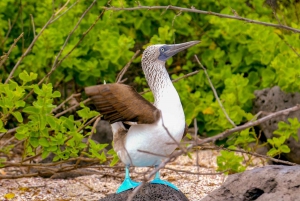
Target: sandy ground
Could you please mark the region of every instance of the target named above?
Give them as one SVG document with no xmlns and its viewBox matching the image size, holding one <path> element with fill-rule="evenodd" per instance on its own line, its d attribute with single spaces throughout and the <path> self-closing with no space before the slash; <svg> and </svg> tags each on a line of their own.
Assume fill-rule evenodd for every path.
<svg viewBox="0 0 300 201">
<path fill-rule="evenodd" d="M 36 177 L 30 178 L 8 179 L 0 180 L 0 200 L 16 200 L 20 201 L 33 200 L 38 201 L 42 200 L 53 201 L 65 201 L 69 200 L 76 201 L 82 200 L 91 201 L 98 200 L 109 194 L 114 193 L 122 181 L 125 172 L 115 168 L 109 168 L 111 169 L 98 170 L 102 175 L 93 175 L 85 176 L 69 179 L 53 179 Z M 217 188 L 225 181 L 225 175 L 196 175 L 164 169 L 161 173 L 162 178 L 173 183 L 192 201 L 198 201 L 212 191 Z M 196 167 L 197 156 L 196 152 L 192 154 L 193 158 L 191 159 L 186 156 L 182 156 L 167 166 L 169 168 L 186 171 L 205 173 L 214 173 L 216 168 L 216 157 L 219 153 L 216 151 L 207 150 L 198 152 L 198 163 L 200 166 Z M 132 177 L 137 181 L 141 180 L 143 174 L 140 174 L 148 169 L 145 168 L 135 168 L 132 172 Z M 103 177 L 103 170 L 108 174 Z M 116 177 L 108 176 L 107 175 L 116 175 Z M 6 199 L 10 197 L 12 199 Z"/>
</svg>

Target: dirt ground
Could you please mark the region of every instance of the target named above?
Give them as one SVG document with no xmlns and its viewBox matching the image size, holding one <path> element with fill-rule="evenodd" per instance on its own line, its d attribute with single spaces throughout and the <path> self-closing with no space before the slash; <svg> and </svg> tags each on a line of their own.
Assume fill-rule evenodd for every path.
<svg viewBox="0 0 300 201">
<path fill-rule="evenodd" d="M 114 193 L 123 180 L 124 174 L 123 170 L 115 168 L 109 168 L 101 169 L 99 165 L 98 171 L 97 168 L 95 174 L 86 176 L 82 176 L 70 179 L 53 179 L 36 177 L 13 179 L 4 179 L 0 180 L 0 200 L 24 201 L 29 200 L 39 201 L 43 200 L 52 201 L 76 201 L 82 200 L 91 201 L 98 200 L 109 194 Z M 177 172 L 173 170 L 163 169 L 161 173 L 162 178 L 173 183 L 192 201 L 198 201 L 212 191 L 220 186 L 225 179 L 225 176 L 221 174 L 213 175 L 197 175 L 184 172 Z M 196 166 L 197 158 L 197 154 L 193 153 L 191 159 L 183 155 L 166 167 L 182 171 L 187 171 L 205 173 L 215 173 L 217 151 L 205 150 L 198 153 L 198 164 L 201 166 Z M 132 178 L 137 181 L 142 180 L 143 172 L 149 170 L 146 168 L 136 168 L 131 171 Z"/>
</svg>

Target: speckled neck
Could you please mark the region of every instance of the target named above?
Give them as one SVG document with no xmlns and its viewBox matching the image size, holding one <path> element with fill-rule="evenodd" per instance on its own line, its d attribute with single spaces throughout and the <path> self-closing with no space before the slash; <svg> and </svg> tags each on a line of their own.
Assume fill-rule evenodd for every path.
<svg viewBox="0 0 300 201">
<path fill-rule="evenodd" d="M 155 101 L 155 104 L 159 103 L 163 98 L 164 96 L 169 94 L 170 89 L 173 89 L 174 87 L 171 81 L 168 73 L 165 67 L 165 62 L 157 60 L 158 61 L 153 62 L 149 64 L 142 63 L 143 68 L 145 76 L 149 86 L 153 93 Z"/>
</svg>

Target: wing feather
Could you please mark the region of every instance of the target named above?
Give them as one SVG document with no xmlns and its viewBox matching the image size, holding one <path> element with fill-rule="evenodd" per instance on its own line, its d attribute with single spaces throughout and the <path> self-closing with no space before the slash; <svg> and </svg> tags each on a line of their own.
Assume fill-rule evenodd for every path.
<svg viewBox="0 0 300 201">
<path fill-rule="evenodd" d="M 139 124 L 150 124 L 155 122 L 159 119 L 160 115 L 160 111 L 153 105 L 145 99 L 139 94 L 130 86 L 122 84 L 111 84 L 99 85 L 87 87 L 85 89 L 86 94 L 92 99 L 93 103 L 96 107 L 99 112 L 104 115 L 104 119 L 110 121 L 110 123 L 114 123 L 118 121 L 125 121 L 136 122 Z"/>
</svg>

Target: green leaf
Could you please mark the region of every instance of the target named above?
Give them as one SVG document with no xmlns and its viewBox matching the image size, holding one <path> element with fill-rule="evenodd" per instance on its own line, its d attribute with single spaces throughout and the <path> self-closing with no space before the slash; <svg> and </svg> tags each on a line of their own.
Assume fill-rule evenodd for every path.
<svg viewBox="0 0 300 201">
<path fill-rule="evenodd" d="M 286 145 L 281 145 L 279 148 L 280 151 L 284 153 L 290 153 L 290 148 Z"/>
<path fill-rule="evenodd" d="M 52 97 L 55 97 L 53 98 L 57 97 L 61 97 L 61 93 L 58 91 L 54 91 L 54 94 L 53 92 Z"/>
<path fill-rule="evenodd" d="M 17 121 L 21 123 L 22 121 L 23 123 L 23 118 L 20 112 L 16 111 L 17 112 L 12 112 L 12 114 L 17 120 Z"/>
<path fill-rule="evenodd" d="M 39 143 L 39 139 L 36 137 L 31 137 L 29 138 L 29 142 L 34 148 L 38 147 Z"/>
<path fill-rule="evenodd" d="M 25 101 L 21 100 L 19 100 L 15 102 L 15 107 L 17 108 L 26 106 L 25 105 Z"/>
<path fill-rule="evenodd" d="M 110 166 L 114 166 L 119 160 L 118 156 L 116 155 L 114 155 L 113 159 L 110 164 Z"/>
<path fill-rule="evenodd" d="M 42 159 L 44 159 L 48 157 L 50 153 L 49 151 L 45 150 L 43 150 L 42 154 L 41 158 L 42 156 Z"/>
<path fill-rule="evenodd" d="M 45 138 L 40 138 L 39 141 L 39 145 L 43 146 L 44 147 L 48 147 L 49 145 L 49 143 L 47 139 Z"/>
<path fill-rule="evenodd" d="M 31 79 L 28 73 L 26 73 L 28 72 L 24 70 L 24 71 L 19 74 L 19 77 L 23 82 L 24 83 L 31 81 Z"/>
<path fill-rule="evenodd" d="M 267 153 L 267 155 L 273 157 L 279 154 L 280 153 L 277 149 L 273 147 L 273 148 L 270 149 Z"/>
<path fill-rule="evenodd" d="M 54 117 L 49 115 L 47 115 L 46 118 L 47 123 L 49 124 L 52 129 L 54 129 L 59 125 L 55 122 L 59 120 Z"/>
<path fill-rule="evenodd" d="M 39 114 L 40 110 L 37 108 L 33 106 L 27 106 L 27 107 L 23 109 L 23 112 L 30 114 Z"/>
<path fill-rule="evenodd" d="M 26 138 L 28 136 L 22 133 L 18 133 L 18 131 L 15 135 L 15 138 L 19 140 L 22 140 Z"/>
</svg>

